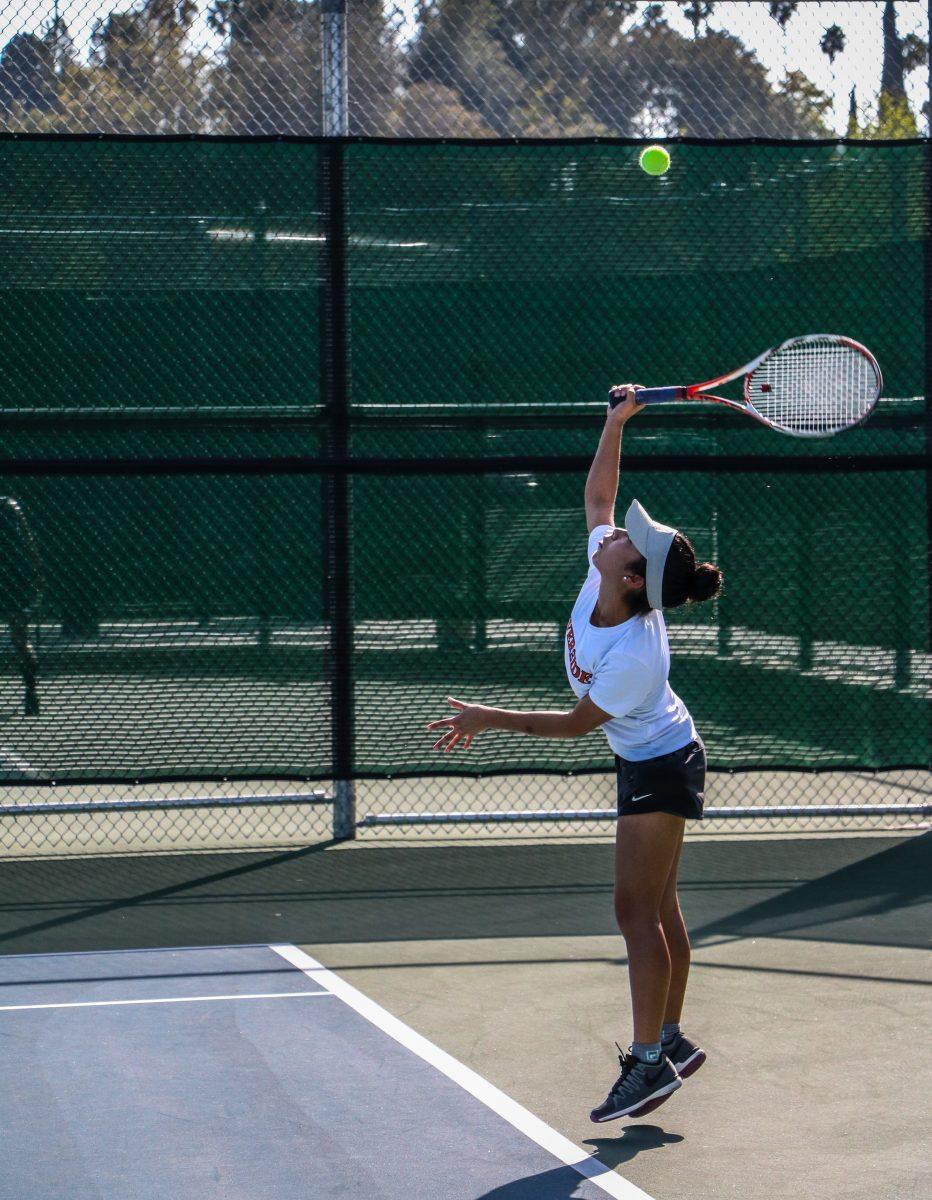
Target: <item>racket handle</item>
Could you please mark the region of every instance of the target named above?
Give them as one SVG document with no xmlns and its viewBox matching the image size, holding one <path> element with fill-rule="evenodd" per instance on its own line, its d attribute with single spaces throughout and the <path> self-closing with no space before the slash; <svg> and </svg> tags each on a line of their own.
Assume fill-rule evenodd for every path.
<svg viewBox="0 0 932 1200">
<path fill-rule="evenodd" d="M 645 388 L 638 389 L 635 396 L 636 402 L 640 404 L 665 403 L 685 400 L 687 395 L 687 388 L 683 386 L 667 386 L 669 387 Z M 609 396 L 609 405 L 615 408 L 622 398 L 614 396 L 611 390 Z"/>
</svg>

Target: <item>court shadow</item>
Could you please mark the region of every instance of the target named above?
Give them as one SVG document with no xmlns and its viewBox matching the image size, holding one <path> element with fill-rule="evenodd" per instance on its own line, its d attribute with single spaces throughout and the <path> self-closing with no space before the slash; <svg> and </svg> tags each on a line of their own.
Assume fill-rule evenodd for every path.
<svg viewBox="0 0 932 1200">
<path fill-rule="evenodd" d="M 803 878 L 775 895 L 690 929 L 694 944 L 720 936 L 777 937 L 896 946 L 925 949 L 932 945 L 931 928 L 927 907 L 932 899 L 932 832 L 887 845 L 868 840 L 862 841 L 863 855 L 832 870 L 828 868 L 814 878 Z"/>
<path fill-rule="evenodd" d="M 619 1136 L 614 1138 L 592 1138 L 583 1140 L 582 1145 L 592 1149 L 599 1159 L 609 1167 L 614 1168 L 631 1160 L 643 1151 L 659 1149 L 665 1146 L 679 1143 L 685 1140 L 683 1135 L 671 1133 L 656 1125 L 626 1125 L 619 1132 Z"/>
<path fill-rule="evenodd" d="M 586 1190 L 586 1182 L 574 1169 L 564 1166 L 509 1182 L 482 1193 L 475 1193 L 475 1200 L 573 1200 L 589 1194 Z M 594 1188 L 591 1194 L 595 1195 Z"/>
<path fill-rule="evenodd" d="M 51 860 L 13 860 L 0 864 L 0 954 L 276 942 L 303 944 L 604 935 L 619 937 L 612 912 L 612 845 L 602 843 L 485 845 L 478 841 L 448 845 L 324 844 L 277 852 L 169 855 Z M 924 945 L 932 869 L 932 834 L 908 837 L 687 843 L 681 864 L 680 899 L 695 942 L 719 937 L 778 936 L 913 947 Z"/>
<path fill-rule="evenodd" d="M 510 1182 L 477 1196 L 475 1200 L 569 1200 L 595 1193 L 594 1185 L 572 1168 L 565 1166 Z M 592 1150 L 593 1156 L 605 1169 L 605 1174 L 609 1174 L 619 1166 L 630 1161 L 639 1153 L 684 1141 L 683 1135 L 668 1133 L 657 1125 L 628 1125 L 621 1130 L 618 1138 L 601 1138 L 585 1139 L 581 1145 Z"/>
</svg>

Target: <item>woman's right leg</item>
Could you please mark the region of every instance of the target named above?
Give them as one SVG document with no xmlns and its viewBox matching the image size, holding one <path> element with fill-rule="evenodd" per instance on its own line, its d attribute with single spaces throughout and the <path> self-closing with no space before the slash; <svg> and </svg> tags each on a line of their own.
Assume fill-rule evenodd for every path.
<svg viewBox="0 0 932 1200">
<path fill-rule="evenodd" d="M 677 891 L 677 876 L 682 847 L 681 842 L 673 859 L 660 904 L 660 920 L 669 951 L 671 963 L 670 983 L 663 1020 L 664 1024 L 679 1023 L 682 1011 L 690 966 L 691 951 L 688 934 L 680 908 Z"/>
<path fill-rule="evenodd" d="M 661 902 L 661 925 L 669 951 L 671 964 L 670 981 L 663 1021 L 666 1026 L 680 1023 L 690 964 L 690 942 L 679 904 L 677 893 L 677 872 L 680 854 L 679 849 L 673 862 Z M 680 1032 L 662 1043 L 662 1049 L 684 1080 L 700 1068 L 706 1059 L 706 1054 L 696 1042 Z"/>
</svg>

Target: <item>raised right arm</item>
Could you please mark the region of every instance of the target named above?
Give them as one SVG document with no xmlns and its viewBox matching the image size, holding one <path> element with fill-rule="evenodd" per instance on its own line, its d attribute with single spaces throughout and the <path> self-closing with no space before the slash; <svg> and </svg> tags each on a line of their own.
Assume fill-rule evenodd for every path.
<svg viewBox="0 0 932 1200">
<path fill-rule="evenodd" d="M 627 420 L 645 406 L 636 404 L 634 398 L 636 385 L 622 385 L 612 391 L 624 391 L 627 398 L 614 408 L 609 407 L 599 444 L 590 469 L 585 489 L 585 506 L 588 532 L 602 524 L 614 525 L 614 507 L 619 481 L 620 453 L 623 427 Z"/>
</svg>

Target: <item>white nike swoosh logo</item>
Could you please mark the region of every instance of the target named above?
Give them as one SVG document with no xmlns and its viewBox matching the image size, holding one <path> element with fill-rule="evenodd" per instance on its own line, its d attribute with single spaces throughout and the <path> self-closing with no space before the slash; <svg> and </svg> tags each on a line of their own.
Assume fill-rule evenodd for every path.
<svg viewBox="0 0 932 1200">
<path fill-rule="evenodd" d="M 646 793 L 636 796 L 630 797 L 629 802 L 636 802 L 644 799 L 650 797 L 653 793 Z"/>
<path fill-rule="evenodd" d="M 684 766 L 688 764 L 696 755 L 699 751 L 694 749 L 684 762 Z"/>
</svg>

